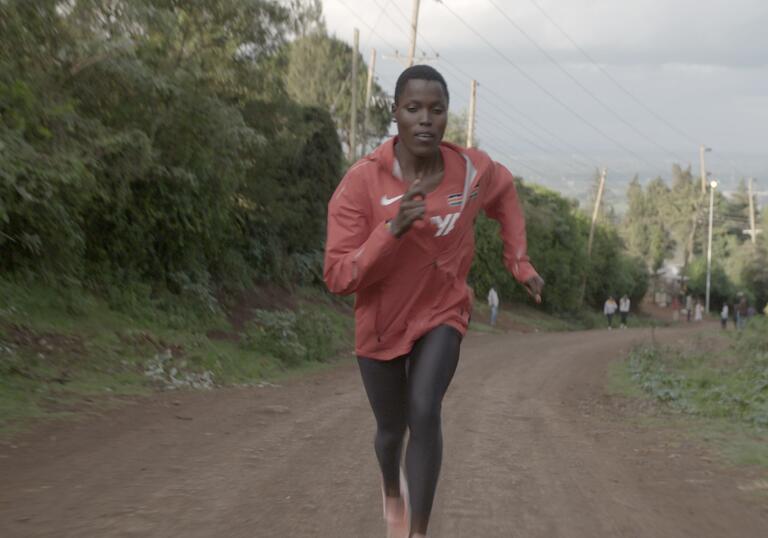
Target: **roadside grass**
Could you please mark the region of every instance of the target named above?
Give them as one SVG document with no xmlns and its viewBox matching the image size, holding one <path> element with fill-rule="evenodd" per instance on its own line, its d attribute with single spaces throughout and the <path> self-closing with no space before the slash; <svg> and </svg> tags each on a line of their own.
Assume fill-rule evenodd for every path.
<svg viewBox="0 0 768 538">
<path fill-rule="evenodd" d="M 24 428 L 35 419 L 66 417 L 90 409 L 111 407 L 126 399 L 160 390 L 202 389 L 217 386 L 247 385 L 278 381 L 290 375 L 320 368 L 351 348 L 353 325 L 349 305 L 317 290 L 298 289 L 295 293 L 296 311 L 254 309 L 253 318 L 240 332 L 235 331 L 224 312 L 205 303 L 181 297 L 177 304 L 166 298 L 149 298 L 148 290 L 124 290 L 96 295 L 77 287 L 65 288 L 35 282 L 0 279 L 0 406 L 0 436 L 7 436 Z M 284 324 L 275 327 L 274 318 L 280 318 Z M 212 332 L 225 336 L 216 338 L 208 337 Z"/>
<path fill-rule="evenodd" d="M 639 346 L 632 351 L 626 360 L 614 363 L 609 370 L 608 391 L 633 398 L 642 398 L 654 402 L 656 409 L 662 411 L 662 419 L 686 430 L 691 435 L 705 442 L 732 463 L 756 465 L 768 468 L 768 320 L 760 316 L 751 320 L 747 329 L 741 332 L 704 336 L 699 335 L 682 347 Z"/>
<path fill-rule="evenodd" d="M 613 361 L 609 366 L 607 373 L 607 390 L 609 394 L 615 395 L 619 395 L 632 398 L 644 398 L 646 395 L 632 377 L 626 362 Z"/>
</svg>

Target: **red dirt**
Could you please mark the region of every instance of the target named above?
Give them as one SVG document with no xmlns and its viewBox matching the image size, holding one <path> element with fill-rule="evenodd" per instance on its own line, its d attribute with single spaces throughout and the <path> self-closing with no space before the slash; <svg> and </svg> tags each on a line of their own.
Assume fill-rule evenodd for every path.
<svg viewBox="0 0 768 538">
<path fill-rule="evenodd" d="M 0 445 L 0 537 L 151 537 L 383 538 L 378 479 L 372 447 L 373 421 L 353 360 L 336 368 L 275 386 L 193 393 L 163 394 L 75 422 L 58 422 Z M 650 339 L 650 330 L 635 330 L 517 335 L 470 334 L 464 342 L 459 370 L 444 403 L 444 464 L 429 537 L 554 538 L 758 538 L 768 529 L 768 500 L 756 494 L 768 486 L 764 469 L 729 467 L 673 429 L 639 425 L 633 401 L 605 394 L 606 368 L 635 342 Z M 689 338 L 690 330 L 658 329 L 655 338 L 672 343 Z"/>
</svg>

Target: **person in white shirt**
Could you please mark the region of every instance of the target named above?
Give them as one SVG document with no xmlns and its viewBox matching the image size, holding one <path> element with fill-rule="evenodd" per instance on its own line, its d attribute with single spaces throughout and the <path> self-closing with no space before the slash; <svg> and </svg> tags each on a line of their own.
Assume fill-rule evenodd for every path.
<svg viewBox="0 0 768 538">
<path fill-rule="evenodd" d="M 627 320 L 630 309 L 631 302 L 628 296 L 626 294 L 621 297 L 619 304 L 619 309 L 621 321 L 621 328 L 626 328 Z"/>
<path fill-rule="evenodd" d="M 491 326 L 495 326 L 498 312 L 499 300 L 498 295 L 494 287 L 491 287 L 488 293 L 487 301 L 491 310 L 491 314 L 490 321 Z"/>
<path fill-rule="evenodd" d="M 727 329 L 727 324 L 729 317 L 729 307 L 727 303 L 724 303 L 721 310 L 720 316 L 722 329 Z M 768 305 L 766 308 L 768 309 Z"/>
<path fill-rule="evenodd" d="M 697 301 L 695 307 L 695 321 L 702 321 L 704 308 L 700 301 Z"/>
<path fill-rule="evenodd" d="M 617 309 L 617 304 L 615 300 L 612 296 L 609 296 L 604 305 L 604 315 L 607 317 L 609 330 L 612 330 L 612 319 Z"/>
</svg>

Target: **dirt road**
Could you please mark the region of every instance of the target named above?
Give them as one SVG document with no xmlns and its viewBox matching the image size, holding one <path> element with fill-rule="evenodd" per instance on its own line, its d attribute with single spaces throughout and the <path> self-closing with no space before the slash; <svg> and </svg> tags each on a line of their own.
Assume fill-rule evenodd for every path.
<svg viewBox="0 0 768 538">
<path fill-rule="evenodd" d="M 352 360 L 338 368 L 275 387 L 160 395 L 85 421 L 47 426 L 0 447 L 0 535 L 4 537 L 205 537 L 376 538 L 385 536 L 380 515 L 380 493 L 372 447 L 373 421 Z M 464 342 L 460 367 L 444 406 L 445 459 L 431 530 L 431 537 L 556 538 L 640 537 L 645 538 L 756 538 L 768 535 L 768 500 L 743 490 L 765 478 L 758 471 L 728 468 L 710 459 L 702 448 L 679 440 L 673 432 L 650 429 L 630 420 L 621 400 L 605 395 L 605 367 L 633 342 L 649 338 L 648 330 L 551 334 L 470 335 Z M 659 331 L 666 340 L 682 337 L 682 330 Z"/>
</svg>

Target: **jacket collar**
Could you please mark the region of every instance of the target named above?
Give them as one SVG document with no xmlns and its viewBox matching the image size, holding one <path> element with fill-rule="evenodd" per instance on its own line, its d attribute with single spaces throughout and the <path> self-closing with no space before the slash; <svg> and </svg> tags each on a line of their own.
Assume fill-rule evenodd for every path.
<svg viewBox="0 0 768 538">
<path fill-rule="evenodd" d="M 490 163 L 490 158 L 481 159 L 480 156 L 486 154 L 473 150 L 468 150 L 462 147 L 446 141 L 442 141 L 440 145 L 441 149 L 447 149 L 455 152 L 462 156 L 466 163 L 466 173 L 463 192 L 461 210 L 463 210 L 465 204 L 472 186 L 485 170 Z M 394 148 L 398 137 L 394 136 L 379 146 L 373 153 L 369 155 L 370 159 L 376 161 L 380 167 L 397 178 L 402 179 L 402 175 L 399 163 L 396 158 Z"/>
<path fill-rule="evenodd" d="M 396 177 L 401 178 L 400 167 L 395 155 L 394 148 L 398 138 L 396 135 L 387 140 L 374 150 L 367 158 L 377 162 L 379 166 Z M 477 150 L 468 150 L 465 148 L 443 140 L 440 145 L 442 148 L 451 150 L 461 155 L 468 164 L 468 168 L 476 172 L 484 172 L 485 167 L 482 159 L 478 159 Z"/>
</svg>

